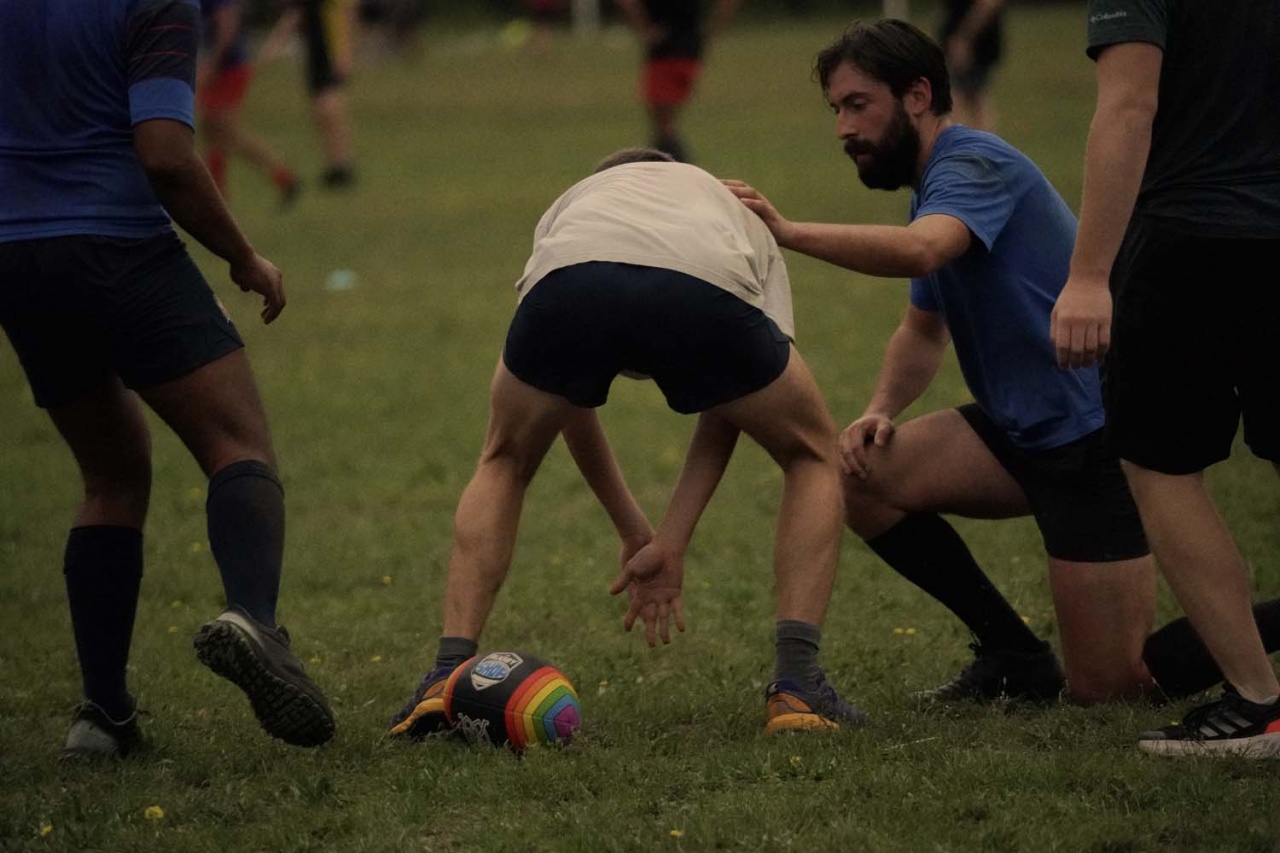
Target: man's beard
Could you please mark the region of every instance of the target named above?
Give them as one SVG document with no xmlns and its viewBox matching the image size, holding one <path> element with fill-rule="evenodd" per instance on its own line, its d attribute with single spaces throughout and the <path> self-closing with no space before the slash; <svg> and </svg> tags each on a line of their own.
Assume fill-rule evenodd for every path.
<svg viewBox="0 0 1280 853">
<path fill-rule="evenodd" d="M 880 142 L 875 144 L 855 139 L 846 140 L 844 147 L 846 154 L 853 159 L 861 181 L 870 189 L 896 190 L 913 182 L 921 146 L 919 131 L 912 125 L 902 103 L 898 102 L 891 122 Z M 859 163 L 856 157 L 860 154 L 871 155 L 865 163 Z"/>
</svg>

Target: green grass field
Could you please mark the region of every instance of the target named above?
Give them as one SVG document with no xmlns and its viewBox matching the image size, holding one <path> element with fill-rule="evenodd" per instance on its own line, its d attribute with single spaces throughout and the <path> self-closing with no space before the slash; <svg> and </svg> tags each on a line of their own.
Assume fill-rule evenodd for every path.
<svg viewBox="0 0 1280 853">
<path fill-rule="evenodd" d="M 825 633 L 824 662 L 834 682 L 873 716 L 869 728 L 829 737 L 764 737 L 762 691 L 772 669 L 771 531 L 782 479 L 762 451 L 743 442 L 686 558 L 689 632 L 657 651 L 620 629 L 623 604 L 605 593 L 616 567 L 613 531 L 558 445 L 530 492 L 515 563 L 481 648 L 524 648 L 555 661 L 578 685 L 586 726 L 572 747 L 514 756 L 446 741 L 407 745 L 383 738 L 386 719 L 405 700 L 434 653 L 453 506 L 473 467 L 486 417 L 488 379 L 498 355 L 535 223 L 547 205 L 609 150 L 646 140 L 635 92 L 636 48 L 621 30 L 588 44 L 565 38 L 542 54 L 502 47 L 494 30 L 425 33 L 422 56 L 368 62 L 352 88 L 362 182 L 350 197 L 308 191 L 290 214 L 277 214 L 270 188 L 241 166 L 233 166 L 232 204 L 258 247 L 285 271 L 290 303 L 270 329 L 207 253 L 195 253 L 244 333 L 271 417 L 291 514 L 281 617 L 340 716 L 337 740 L 315 752 L 287 748 L 261 734 L 240 694 L 196 663 L 190 638 L 223 604 L 204 534 L 204 480 L 177 440 L 156 423 L 154 489 L 131 674 L 153 750 L 115 766 L 61 768 L 54 762 L 80 689 L 60 572 L 62 543 L 79 491 L 73 462 L 46 417 L 35 408 L 11 348 L 0 349 L 0 849 L 73 851 L 746 850 L 1280 850 L 1276 767 L 1259 763 L 1158 760 L 1135 750 L 1135 734 L 1180 715 L 1183 707 L 913 710 L 906 693 L 948 678 L 969 656 L 959 624 L 847 537 Z M 908 196 L 865 191 L 835 141 L 833 123 L 809 77 L 809 61 L 843 24 L 839 19 L 744 22 L 717 45 L 685 124 L 697 162 L 720 176 L 750 180 L 795 219 L 900 222 Z M 1007 61 L 995 87 L 1003 134 L 1035 159 L 1073 206 L 1079 202 L 1083 148 L 1092 106 L 1092 67 L 1083 54 L 1083 8 L 1012 7 Z M 905 304 L 905 282 L 870 279 L 790 256 L 800 344 L 842 425 L 862 413 L 884 344 Z M 620 381 L 602 415 L 636 495 L 656 519 L 677 473 L 694 420 L 670 413 L 654 386 Z M 1240 453 L 1211 473 L 1212 485 L 1265 594 L 1280 589 L 1275 473 Z M 1039 537 L 1031 521 L 961 522 L 957 525 L 992 575 L 1041 634 L 1056 634 Z M 246 118 L 314 177 L 319 163 L 294 62 L 264 69 L 251 94 Z M 952 360 L 912 413 L 968 399 Z M 338 268 L 354 272 L 354 288 L 331 292 L 324 282 Z M 1179 613 L 1163 589 L 1160 620 Z"/>
</svg>

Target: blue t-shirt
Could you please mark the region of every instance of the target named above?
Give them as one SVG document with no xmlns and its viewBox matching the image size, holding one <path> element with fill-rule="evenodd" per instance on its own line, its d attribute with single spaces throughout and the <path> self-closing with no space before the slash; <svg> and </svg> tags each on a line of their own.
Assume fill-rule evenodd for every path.
<svg viewBox="0 0 1280 853">
<path fill-rule="evenodd" d="M 193 88 L 199 29 L 199 0 L 5 0 L 0 3 L 0 187 L 0 242 L 82 234 L 132 238 L 150 236 L 173 228 L 133 150 L 132 127 L 150 119 L 174 119 L 193 127 Z"/>
<path fill-rule="evenodd" d="M 933 274 L 912 280 L 909 299 L 917 308 L 942 314 L 950 330 L 963 376 L 978 405 L 1021 448 L 1037 451 L 1061 446 L 1100 428 L 1105 423 L 1097 368 L 1070 370 L 1059 369 L 1049 333 L 1050 313 L 1066 280 L 1076 232 L 1076 218 L 1033 161 L 996 136 L 955 125 L 938 136 L 911 205 L 911 219 L 937 213 L 951 216 L 966 224 L 974 239 L 967 253 Z"/>
</svg>

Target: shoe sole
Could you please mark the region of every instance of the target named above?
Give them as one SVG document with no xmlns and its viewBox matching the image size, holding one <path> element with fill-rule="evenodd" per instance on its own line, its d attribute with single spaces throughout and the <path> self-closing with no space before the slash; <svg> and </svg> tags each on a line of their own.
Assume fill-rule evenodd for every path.
<svg viewBox="0 0 1280 853">
<path fill-rule="evenodd" d="M 814 713 L 789 713 L 779 715 L 768 720 L 765 731 L 767 735 L 771 735 L 786 731 L 832 731 L 842 729 L 840 724 Z"/>
<path fill-rule="evenodd" d="M 1169 756 L 1236 757 L 1250 759 L 1280 759 L 1280 734 L 1264 734 L 1251 737 L 1211 741 L 1175 740 L 1139 740 L 1139 749 L 1150 754 Z"/>
<path fill-rule="evenodd" d="M 216 674 L 232 682 L 245 693 L 260 725 L 267 734 L 292 745 L 308 747 L 320 746 L 330 740 L 336 731 L 331 711 L 296 683 L 277 674 L 270 669 L 244 630 L 223 617 L 202 627 L 193 641 L 199 661 Z"/>
</svg>

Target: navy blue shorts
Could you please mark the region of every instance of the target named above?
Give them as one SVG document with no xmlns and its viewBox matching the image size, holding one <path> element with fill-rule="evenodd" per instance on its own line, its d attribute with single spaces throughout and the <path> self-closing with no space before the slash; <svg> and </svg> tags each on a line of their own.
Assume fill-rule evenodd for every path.
<svg viewBox="0 0 1280 853">
<path fill-rule="evenodd" d="M 1060 447 L 1031 452 L 1018 447 L 975 403 L 957 409 L 1025 493 L 1049 556 L 1073 562 L 1103 563 L 1135 559 L 1150 553 L 1141 520 L 1117 458 L 1108 450 L 1102 428 Z"/>
<path fill-rule="evenodd" d="M 593 408 L 605 404 L 613 378 L 624 371 L 653 378 L 673 410 L 685 414 L 703 411 L 762 389 L 779 377 L 789 361 L 790 340 L 762 311 L 721 288 L 691 276 L 667 269 L 609 262 L 588 262 L 555 270 L 537 283 L 522 300 L 510 325 L 503 356 L 507 369 L 523 382 L 546 392 L 562 396 L 577 406 Z"/>
<path fill-rule="evenodd" d="M 94 389 L 114 372 L 128 388 L 145 389 L 184 375 L 243 346 L 241 338 L 176 234 L 168 232 L 153 237 L 134 239 L 93 236 L 73 236 L 0 243 L 0 320 L 26 373 L 37 404 L 44 408 L 61 406 Z"/>
</svg>

